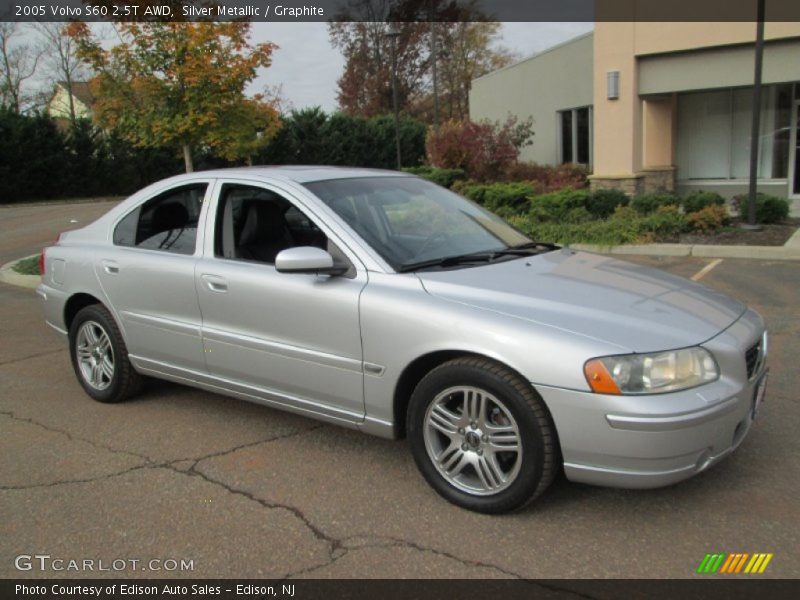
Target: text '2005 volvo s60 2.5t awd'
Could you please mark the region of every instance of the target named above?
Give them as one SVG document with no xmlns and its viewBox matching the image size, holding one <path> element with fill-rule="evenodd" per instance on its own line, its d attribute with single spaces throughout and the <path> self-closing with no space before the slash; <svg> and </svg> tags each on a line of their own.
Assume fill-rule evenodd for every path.
<svg viewBox="0 0 800 600">
<path fill-rule="evenodd" d="M 765 389 L 767 338 L 762 317 L 741 303 L 701 285 L 648 268 L 532 240 L 482 208 L 449 191 L 413 176 L 395 172 L 324 167 L 266 167 L 199 172 L 161 181 L 136 194 L 87 227 L 66 233 L 44 252 L 41 296 L 48 325 L 68 338 L 75 374 L 88 395 L 102 402 L 118 402 L 135 394 L 144 376 L 170 380 L 284 409 L 388 438 L 407 437 L 418 468 L 438 493 L 455 504 L 484 513 L 518 509 L 544 491 L 561 468 L 570 480 L 601 485 L 642 488 L 667 485 L 699 473 L 738 447 L 750 428 Z"/>
</svg>

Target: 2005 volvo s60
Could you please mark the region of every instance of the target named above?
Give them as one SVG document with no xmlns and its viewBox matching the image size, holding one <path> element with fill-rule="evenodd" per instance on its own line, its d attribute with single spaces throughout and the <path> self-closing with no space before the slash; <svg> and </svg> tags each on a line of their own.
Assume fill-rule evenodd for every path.
<svg viewBox="0 0 800 600">
<path fill-rule="evenodd" d="M 66 233 L 44 253 L 41 295 L 47 322 L 68 339 L 75 374 L 88 395 L 102 402 L 119 402 L 136 393 L 144 375 L 161 378 L 273 406 L 389 438 L 408 437 L 416 464 L 429 483 L 447 500 L 472 510 L 497 513 L 520 507 L 543 492 L 562 468 L 569 480 L 612 486 L 645 488 L 667 485 L 703 471 L 738 447 L 749 430 L 765 388 L 767 339 L 763 319 L 741 303 L 696 283 L 652 269 L 531 240 L 489 212 L 430 182 L 396 172 L 320 167 L 223 169 L 180 176 L 146 187 L 87 227 Z"/>
</svg>

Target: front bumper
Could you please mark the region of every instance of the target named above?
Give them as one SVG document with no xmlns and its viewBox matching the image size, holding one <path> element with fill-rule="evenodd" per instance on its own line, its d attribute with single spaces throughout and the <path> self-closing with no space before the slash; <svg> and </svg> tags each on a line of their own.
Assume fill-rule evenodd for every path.
<svg viewBox="0 0 800 600">
<path fill-rule="evenodd" d="M 659 395 L 617 396 L 542 386 L 536 386 L 552 414 L 560 440 L 566 477 L 573 481 L 606 486 L 632 488 L 652 488 L 671 484 L 695 475 L 721 460 L 740 445 L 750 430 L 753 420 L 753 404 L 757 386 L 766 373 L 763 360 L 759 372 L 748 378 L 744 351 L 759 340 L 764 330 L 763 320 L 753 310 L 749 310 L 728 329 L 702 345 L 713 353 L 720 367 L 720 378 L 715 382 L 689 390 Z"/>
</svg>

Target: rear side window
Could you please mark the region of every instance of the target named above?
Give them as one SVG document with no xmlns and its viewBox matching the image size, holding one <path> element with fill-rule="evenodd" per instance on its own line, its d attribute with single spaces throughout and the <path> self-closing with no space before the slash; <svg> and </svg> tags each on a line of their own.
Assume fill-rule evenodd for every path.
<svg viewBox="0 0 800 600">
<path fill-rule="evenodd" d="M 114 231 L 113 240 L 115 245 L 165 251 L 173 253 L 190 255 L 195 252 L 198 222 L 208 183 L 199 183 L 172 189 L 159 195 L 133 210 L 120 221 Z"/>
</svg>

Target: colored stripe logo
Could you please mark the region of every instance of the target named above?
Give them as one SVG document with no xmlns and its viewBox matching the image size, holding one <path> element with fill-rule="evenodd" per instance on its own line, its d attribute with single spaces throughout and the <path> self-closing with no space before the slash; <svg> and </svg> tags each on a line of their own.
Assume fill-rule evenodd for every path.
<svg viewBox="0 0 800 600">
<path fill-rule="evenodd" d="M 773 553 L 733 553 L 729 554 L 723 553 L 715 553 L 713 554 L 707 553 L 695 571 L 699 574 L 760 574 L 764 572 L 773 557 Z"/>
</svg>

